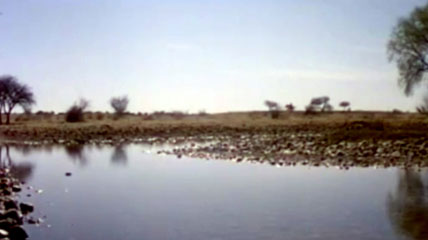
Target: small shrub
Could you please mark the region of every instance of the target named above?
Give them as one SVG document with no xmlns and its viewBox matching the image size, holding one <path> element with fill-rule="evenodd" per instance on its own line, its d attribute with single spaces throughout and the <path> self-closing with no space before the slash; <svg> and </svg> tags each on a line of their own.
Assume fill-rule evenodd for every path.
<svg viewBox="0 0 428 240">
<path fill-rule="evenodd" d="M 104 114 L 101 112 L 96 112 L 95 115 L 95 119 L 98 120 L 103 120 L 104 118 Z"/>
<path fill-rule="evenodd" d="M 68 122 L 82 122 L 84 119 L 83 114 L 85 109 L 89 106 L 89 102 L 88 101 L 84 99 L 80 99 L 79 102 L 80 103 L 76 103 L 67 110 L 65 120 Z"/>
<path fill-rule="evenodd" d="M 270 115 L 272 119 L 278 119 L 280 114 L 280 105 L 276 102 L 271 101 L 267 100 L 263 103 L 268 107 Z"/>
<path fill-rule="evenodd" d="M 120 97 L 113 97 L 110 101 L 111 107 L 114 109 L 116 117 L 120 117 L 124 115 L 126 111 L 129 101 L 128 97 L 127 96 L 124 96 Z"/>
<path fill-rule="evenodd" d="M 392 112 L 394 114 L 402 114 L 403 112 L 401 110 L 397 109 L 393 109 Z"/>
<path fill-rule="evenodd" d="M 271 118 L 274 119 L 278 119 L 280 115 L 280 111 L 278 110 L 271 110 L 270 113 Z"/>
<path fill-rule="evenodd" d="M 295 106 L 291 103 L 286 105 L 285 106 L 288 112 L 293 112 L 295 110 Z"/>
<path fill-rule="evenodd" d="M 416 108 L 418 113 L 426 115 L 428 115 L 428 95 L 424 97 L 423 102 L 421 105 Z"/>
<path fill-rule="evenodd" d="M 305 114 L 309 115 L 314 114 L 318 113 L 317 112 L 317 107 L 311 104 L 305 107 Z"/>
<path fill-rule="evenodd" d="M 168 114 L 169 115 L 173 118 L 177 120 L 183 119 L 186 115 L 187 114 L 181 111 L 174 111 Z"/>
<path fill-rule="evenodd" d="M 206 111 L 206 110 L 203 109 L 199 111 L 198 114 L 200 116 L 207 116 L 208 115 Z"/>
</svg>

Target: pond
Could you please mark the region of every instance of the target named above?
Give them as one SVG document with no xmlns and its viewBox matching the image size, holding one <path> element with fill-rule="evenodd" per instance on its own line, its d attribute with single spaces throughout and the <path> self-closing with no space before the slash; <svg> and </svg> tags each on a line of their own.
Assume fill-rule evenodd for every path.
<svg viewBox="0 0 428 240">
<path fill-rule="evenodd" d="M 428 239 L 428 171 L 368 168 L 352 168 L 347 171 L 335 168 L 299 166 L 291 167 L 277 167 L 267 164 L 183 158 L 156 154 L 156 149 L 141 145 L 109 147 L 78 146 L 72 147 L 21 148 L 11 147 L 8 153 L 17 177 L 26 182 L 24 189 L 20 194 L 20 201 L 33 203 L 35 207 L 34 217 L 45 219 L 40 225 L 23 225 L 32 239 L 76 239 L 81 240 L 88 239 L 214 239 L 295 239 Z"/>
</svg>

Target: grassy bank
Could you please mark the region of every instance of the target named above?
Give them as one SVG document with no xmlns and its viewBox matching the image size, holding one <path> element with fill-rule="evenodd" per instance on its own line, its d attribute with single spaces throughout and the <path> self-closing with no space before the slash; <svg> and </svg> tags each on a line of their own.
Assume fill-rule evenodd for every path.
<svg viewBox="0 0 428 240">
<path fill-rule="evenodd" d="M 29 116 L 21 115 L 14 115 L 12 125 L 0 125 L 0 135 L 3 141 L 7 140 L 26 141 L 47 141 L 55 143 L 65 141 L 74 141 L 82 144 L 89 141 L 110 140 L 114 141 L 123 139 L 130 140 L 137 138 L 187 136 L 212 135 L 224 135 L 248 133 L 259 134 L 267 134 L 278 131 L 296 132 L 309 131 L 321 134 L 331 143 L 343 141 L 357 141 L 363 139 L 402 139 L 428 137 L 428 118 L 422 115 L 410 113 L 397 114 L 385 112 L 341 112 L 312 115 L 306 115 L 301 112 L 290 113 L 282 112 L 279 119 L 270 119 L 268 112 L 241 112 L 239 113 L 229 113 L 205 115 L 171 114 L 145 115 L 133 115 L 129 114 L 120 119 L 115 119 L 114 115 L 103 113 L 85 113 L 85 122 L 77 123 L 66 123 L 62 114 L 42 114 Z"/>
<path fill-rule="evenodd" d="M 173 115 L 163 114 L 155 116 L 145 115 L 128 115 L 118 120 L 106 113 L 101 117 L 91 117 L 88 112 L 85 117 L 86 121 L 79 123 L 66 123 L 60 115 L 44 116 L 35 116 L 24 121 L 15 121 L 13 125 L 0 127 L 0 135 L 3 142 L 17 144 L 38 142 L 45 144 L 80 145 L 90 143 L 120 144 L 132 142 L 154 144 L 152 143 L 183 144 L 172 150 L 159 151 L 161 153 L 200 158 L 264 162 L 276 165 L 293 165 L 297 163 L 320 165 L 332 165 L 346 168 L 350 166 L 428 166 L 428 120 L 425 116 L 409 113 L 363 112 L 340 112 L 310 115 L 299 112 L 281 114 L 279 119 L 271 119 L 267 112 L 243 112 L 206 115 Z"/>
</svg>

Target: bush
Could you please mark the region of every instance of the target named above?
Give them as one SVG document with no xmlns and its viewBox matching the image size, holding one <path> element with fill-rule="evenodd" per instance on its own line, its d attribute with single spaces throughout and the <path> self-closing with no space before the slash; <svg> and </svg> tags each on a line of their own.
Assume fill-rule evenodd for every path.
<svg viewBox="0 0 428 240">
<path fill-rule="evenodd" d="M 271 110 L 270 113 L 271 118 L 274 119 L 278 119 L 280 115 L 280 111 L 278 110 Z"/>
<path fill-rule="evenodd" d="M 127 96 L 122 96 L 124 97 L 113 97 L 110 101 L 111 107 L 114 109 L 116 117 L 118 117 L 122 116 L 125 112 L 127 108 L 129 101 L 129 100 Z"/>
<path fill-rule="evenodd" d="M 98 111 L 99 112 L 95 112 L 95 119 L 98 120 L 103 120 L 104 118 L 104 114 L 103 113 Z"/>
<path fill-rule="evenodd" d="M 276 102 L 267 100 L 263 103 L 268 107 L 270 115 L 272 119 L 278 119 L 280 114 L 280 105 Z"/>
<path fill-rule="evenodd" d="M 288 112 L 293 112 L 295 110 L 295 106 L 291 103 L 286 105 L 285 106 Z"/>
<path fill-rule="evenodd" d="M 401 110 L 397 109 L 393 109 L 392 113 L 395 114 L 402 114 L 403 112 Z"/>
<path fill-rule="evenodd" d="M 309 115 L 310 114 L 316 114 L 317 110 L 316 106 L 315 106 L 311 104 L 305 107 L 305 114 Z"/>
<path fill-rule="evenodd" d="M 203 109 L 199 111 L 198 114 L 200 116 L 207 116 L 208 115 L 206 111 L 206 110 Z"/>
<path fill-rule="evenodd" d="M 424 97 L 423 102 L 420 106 L 417 107 L 417 112 L 421 114 L 428 115 L 428 95 Z"/>
<path fill-rule="evenodd" d="M 84 99 L 80 99 L 79 102 L 80 103 L 76 103 L 67 110 L 65 119 L 67 123 L 68 122 L 82 122 L 84 119 L 83 114 L 85 109 L 88 107 L 89 103 L 88 101 Z"/>
</svg>

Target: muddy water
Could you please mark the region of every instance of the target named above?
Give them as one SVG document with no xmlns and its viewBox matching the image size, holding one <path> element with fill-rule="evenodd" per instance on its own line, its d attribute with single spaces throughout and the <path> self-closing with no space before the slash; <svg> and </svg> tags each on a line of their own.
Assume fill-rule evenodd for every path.
<svg viewBox="0 0 428 240">
<path fill-rule="evenodd" d="M 23 200 L 34 204 L 36 209 L 32 216 L 44 218 L 44 222 L 38 226 L 26 224 L 25 228 L 32 239 L 181 239 L 185 240 L 194 239 L 296 239 L 428 239 L 428 172 L 396 169 L 352 168 L 346 171 L 333 168 L 298 166 L 294 167 L 274 167 L 268 164 L 237 163 L 219 160 L 211 161 L 158 155 L 148 152 L 149 148 L 136 145 L 121 147 L 48 148 L 35 150 L 11 148 L 9 154 L 12 164 L 27 169 L 17 174 L 28 185 L 20 195 Z M 72 176 L 65 176 L 68 171 Z"/>
</svg>

